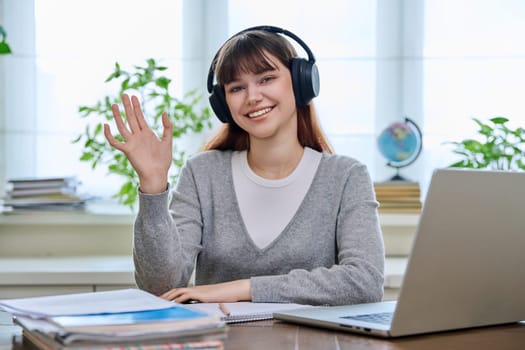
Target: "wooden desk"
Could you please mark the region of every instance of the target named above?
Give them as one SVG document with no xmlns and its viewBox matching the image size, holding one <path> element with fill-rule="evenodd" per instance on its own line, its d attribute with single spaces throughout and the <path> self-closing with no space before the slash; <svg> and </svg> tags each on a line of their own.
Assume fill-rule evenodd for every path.
<svg viewBox="0 0 525 350">
<path fill-rule="evenodd" d="M 393 340 L 387 340 L 291 324 L 278 321 L 261 321 L 250 323 L 231 325 L 225 342 L 225 350 L 268 349 L 276 350 L 287 349 L 301 350 L 360 349 L 393 350 L 415 349 L 419 350 L 444 349 L 450 350 L 459 349 L 463 350 L 474 349 L 520 350 L 525 348 L 525 324 L 519 324 L 475 329 L 401 338 Z M 19 327 L 12 325 L 10 315 L 0 310 L 0 348 L 18 350 L 34 349 L 29 345 L 22 342 L 21 331 Z"/>
</svg>

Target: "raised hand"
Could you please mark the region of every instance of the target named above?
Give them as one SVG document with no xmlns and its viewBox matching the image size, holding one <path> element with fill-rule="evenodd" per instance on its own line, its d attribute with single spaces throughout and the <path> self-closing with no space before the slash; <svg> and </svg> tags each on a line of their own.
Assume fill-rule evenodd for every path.
<svg viewBox="0 0 525 350">
<path fill-rule="evenodd" d="M 137 173 L 139 178 L 141 191 L 145 193 L 160 193 L 166 190 L 168 179 L 168 173 L 172 160 L 172 124 L 170 123 L 166 112 L 162 114 L 163 134 L 161 139 L 154 133 L 145 120 L 138 98 L 135 95 L 130 98 L 127 94 L 123 94 L 122 99 L 127 120 L 127 126 L 122 117 L 119 108 L 116 104 L 112 106 L 112 111 L 119 133 L 125 139 L 124 143 L 119 141 L 112 135 L 109 124 L 104 124 L 104 134 L 110 145 L 124 153 Z"/>
</svg>

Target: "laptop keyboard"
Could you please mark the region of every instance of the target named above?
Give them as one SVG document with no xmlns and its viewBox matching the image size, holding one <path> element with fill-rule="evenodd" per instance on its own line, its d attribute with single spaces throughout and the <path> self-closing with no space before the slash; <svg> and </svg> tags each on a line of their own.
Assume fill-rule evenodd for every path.
<svg viewBox="0 0 525 350">
<path fill-rule="evenodd" d="M 374 323 L 376 323 L 388 325 L 390 324 L 392 320 L 393 312 L 385 312 L 381 313 L 367 314 L 360 315 L 346 316 L 340 317 L 346 319 L 350 319 L 367 322 Z"/>
</svg>

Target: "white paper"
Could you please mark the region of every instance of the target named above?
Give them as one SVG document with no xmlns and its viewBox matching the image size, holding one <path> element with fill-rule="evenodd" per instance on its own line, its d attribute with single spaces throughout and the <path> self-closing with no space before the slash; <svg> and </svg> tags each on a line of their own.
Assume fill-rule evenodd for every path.
<svg viewBox="0 0 525 350">
<path fill-rule="evenodd" d="M 15 321 L 24 328 L 28 330 L 37 330 L 46 333 L 60 333 L 60 328 L 46 320 L 42 319 L 35 319 L 27 317 L 21 316 L 17 316 Z"/>
<path fill-rule="evenodd" d="M 273 318 L 273 312 L 302 308 L 312 306 L 308 305 L 289 303 L 264 303 L 242 302 L 234 302 L 230 303 L 222 303 L 230 315 L 226 315 L 219 306 L 219 303 L 198 303 L 186 305 L 189 307 L 206 313 L 210 315 L 217 316 L 229 323 L 231 323 L 227 321 L 238 322 L 254 320 L 269 319 Z"/>
<path fill-rule="evenodd" d="M 0 300 L 0 304 L 6 311 L 16 315 L 22 315 L 35 318 L 50 316 L 69 315 L 94 314 L 160 309 L 172 307 L 173 303 L 149 293 L 138 289 L 123 289 L 121 290 L 70 294 L 39 297 Z"/>
</svg>

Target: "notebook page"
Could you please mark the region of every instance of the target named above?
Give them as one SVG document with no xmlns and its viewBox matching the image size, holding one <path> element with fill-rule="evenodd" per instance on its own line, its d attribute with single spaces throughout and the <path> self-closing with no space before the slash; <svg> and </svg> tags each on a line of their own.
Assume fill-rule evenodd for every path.
<svg viewBox="0 0 525 350">
<path fill-rule="evenodd" d="M 0 307 L 3 307 L 6 311 L 16 315 L 23 315 L 36 318 L 49 316 L 72 315 L 95 314 L 124 312 L 135 311 L 160 309 L 173 307 L 173 303 L 149 293 L 138 289 L 124 289 L 111 291 L 80 293 L 50 296 L 0 300 Z"/>
<path fill-rule="evenodd" d="M 189 304 L 188 307 L 197 310 L 202 311 L 210 315 L 222 317 L 220 318 L 227 323 L 245 322 L 269 319 L 273 319 L 273 312 L 288 310 L 312 306 L 308 305 L 289 303 L 264 303 L 242 302 L 234 302 L 232 303 L 222 303 L 225 309 L 229 311 L 229 315 L 224 313 L 219 306 L 219 303 L 201 303 Z"/>
</svg>

